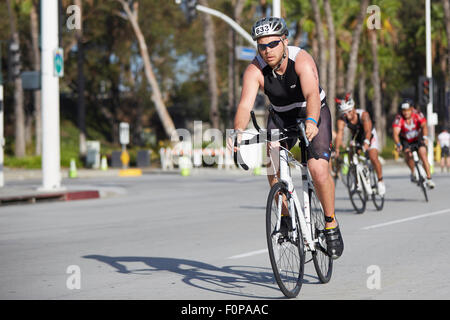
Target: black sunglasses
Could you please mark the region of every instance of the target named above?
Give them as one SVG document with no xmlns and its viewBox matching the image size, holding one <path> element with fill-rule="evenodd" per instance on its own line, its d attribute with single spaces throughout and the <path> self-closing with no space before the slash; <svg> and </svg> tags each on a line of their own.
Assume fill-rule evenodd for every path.
<svg viewBox="0 0 450 320">
<path fill-rule="evenodd" d="M 271 42 L 270 42 L 267 44 L 258 44 L 258 50 L 261 51 L 265 51 L 267 47 L 271 48 L 271 49 L 276 47 L 281 41 L 282 40 L 276 40 Z"/>
</svg>

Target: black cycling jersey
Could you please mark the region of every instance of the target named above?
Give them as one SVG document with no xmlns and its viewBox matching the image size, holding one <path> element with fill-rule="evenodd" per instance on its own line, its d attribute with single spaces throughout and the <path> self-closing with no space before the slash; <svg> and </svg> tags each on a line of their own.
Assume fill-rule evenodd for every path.
<svg viewBox="0 0 450 320">
<path fill-rule="evenodd" d="M 294 46 L 288 46 L 288 58 L 286 72 L 282 75 L 275 73 L 276 77 L 274 77 L 271 67 L 258 54 L 256 58 L 261 68 L 264 79 L 264 92 L 268 97 L 275 111 L 280 112 L 288 111 L 298 107 L 306 107 L 306 100 L 303 94 L 299 78 L 295 70 L 295 58 L 302 49 Z M 323 106 L 325 105 L 326 97 L 325 93 L 322 88 L 319 87 L 320 98 Z"/>
<path fill-rule="evenodd" d="M 288 58 L 286 72 L 282 75 L 275 74 L 275 78 L 271 68 L 258 54 L 256 58 L 261 68 L 262 73 L 264 77 L 264 91 L 272 104 L 271 108 L 278 117 L 283 127 L 288 127 L 296 123 L 296 118 L 306 118 L 306 100 L 303 94 L 299 78 L 295 70 L 295 61 L 297 54 L 302 50 L 298 47 L 288 46 Z M 315 155 L 308 149 L 307 158 L 309 159 L 317 157 L 329 161 L 331 153 L 331 125 L 332 121 L 330 112 L 326 102 L 326 96 L 324 91 L 319 85 L 319 91 L 321 102 L 321 109 L 318 124 L 319 132 L 311 142 Z M 268 117 L 267 130 L 279 129 L 272 117 L 272 111 Z M 298 139 L 287 139 L 285 143 L 288 149 L 292 149 Z"/>
<path fill-rule="evenodd" d="M 356 109 L 357 120 L 358 121 L 354 124 L 347 119 L 343 114 L 340 118 L 345 122 L 347 126 L 350 130 L 352 138 L 353 139 L 361 144 L 363 144 L 363 142 L 366 138 L 363 125 L 361 119 L 364 110 L 360 109 Z M 373 132 L 375 129 L 373 126 L 372 130 L 372 134 L 371 137 L 373 137 Z"/>
</svg>

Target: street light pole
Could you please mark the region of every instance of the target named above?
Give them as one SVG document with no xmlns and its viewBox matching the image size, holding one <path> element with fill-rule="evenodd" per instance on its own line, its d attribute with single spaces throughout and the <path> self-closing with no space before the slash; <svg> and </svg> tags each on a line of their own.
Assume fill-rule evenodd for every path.
<svg viewBox="0 0 450 320">
<path fill-rule="evenodd" d="M 1 65 L 2 57 L 2 46 L 3 40 L 0 40 L 0 187 L 4 187 L 4 102 L 3 104 L 4 98 L 3 84 L 2 67 L 2 63 Z"/>
<path fill-rule="evenodd" d="M 428 160 L 432 168 L 434 167 L 434 163 L 433 150 L 435 135 L 435 120 L 433 112 L 433 86 L 433 82 L 434 81 L 430 81 L 429 90 L 429 100 L 427 106 L 428 135 Z M 431 5 L 430 0 L 425 0 L 426 10 L 425 9 L 426 19 L 426 77 L 431 80 L 432 80 L 432 57 L 431 34 Z"/>
<path fill-rule="evenodd" d="M 41 189 L 50 191 L 61 189 L 60 156 L 59 92 L 59 80 L 58 76 L 55 72 L 55 65 L 54 63 L 56 50 L 58 49 L 58 31 L 59 27 L 58 22 L 59 13 L 58 0 L 41 0 L 41 33 L 42 53 L 41 58 L 42 110 L 42 169 L 43 183 Z"/>
<path fill-rule="evenodd" d="M 229 25 L 245 39 L 254 47 L 256 48 L 256 43 L 252 38 L 250 34 L 246 31 L 237 23 L 232 19 L 226 15 L 217 10 L 213 9 L 200 5 L 196 5 L 196 10 L 209 14 L 210 14 L 222 19 L 224 21 Z"/>
<path fill-rule="evenodd" d="M 273 0 L 273 16 L 276 17 L 280 18 L 281 16 L 281 0 Z"/>
</svg>

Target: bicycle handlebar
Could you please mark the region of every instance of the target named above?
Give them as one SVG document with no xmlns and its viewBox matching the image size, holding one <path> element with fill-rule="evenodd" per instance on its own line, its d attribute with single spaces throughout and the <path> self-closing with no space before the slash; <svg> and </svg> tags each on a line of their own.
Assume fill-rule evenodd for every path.
<svg viewBox="0 0 450 320">
<path fill-rule="evenodd" d="M 234 146 L 237 149 L 235 153 L 233 149 L 234 156 L 233 158 L 236 166 L 241 166 L 244 170 L 248 170 L 249 168 L 244 162 L 240 154 L 239 149 L 240 145 L 247 145 L 255 143 L 261 143 L 260 139 L 261 133 L 267 133 L 267 140 L 271 141 L 271 133 L 267 130 L 261 129 L 258 124 L 256 118 L 255 114 L 252 110 L 250 113 L 253 125 L 258 132 L 256 136 L 250 139 L 245 140 L 241 140 L 238 147 L 237 136 L 235 137 Z M 297 120 L 297 128 L 283 128 L 281 134 L 285 137 L 289 137 L 294 136 L 299 137 L 299 132 L 301 137 L 305 144 L 306 148 L 309 148 L 311 145 L 306 135 L 306 132 L 304 120 Z M 314 157 L 316 156 L 313 150 Z M 278 126 L 281 128 L 283 126 Z"/>
</svg>

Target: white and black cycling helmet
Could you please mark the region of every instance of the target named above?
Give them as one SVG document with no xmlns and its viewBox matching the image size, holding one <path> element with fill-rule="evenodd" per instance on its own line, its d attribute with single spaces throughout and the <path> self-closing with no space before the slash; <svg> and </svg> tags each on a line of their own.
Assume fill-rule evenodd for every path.
<svg viewBox="0 0 450 320">
<path fill-rule="evenodd" d="M 335 100 L 338 104 L 338 109 L 340 113 L 345 113 L 353 109 L 355 105 L 355 104 L 354 100 L 350 97 L 350 94 L 347 94 L 344 101 L 337 98 Z"/>
<path fill-rule="evenodd" d="M 285 35 L 288 36 L 289 32 L 286 23 L 283 18 L 273 17 L 267 17 L 259 20 L 255 22 L 253 26 L 251 31 L 251 35 L 254 41 L 262 37 L 267 36 L 281 36 Z"/>
</svg>

